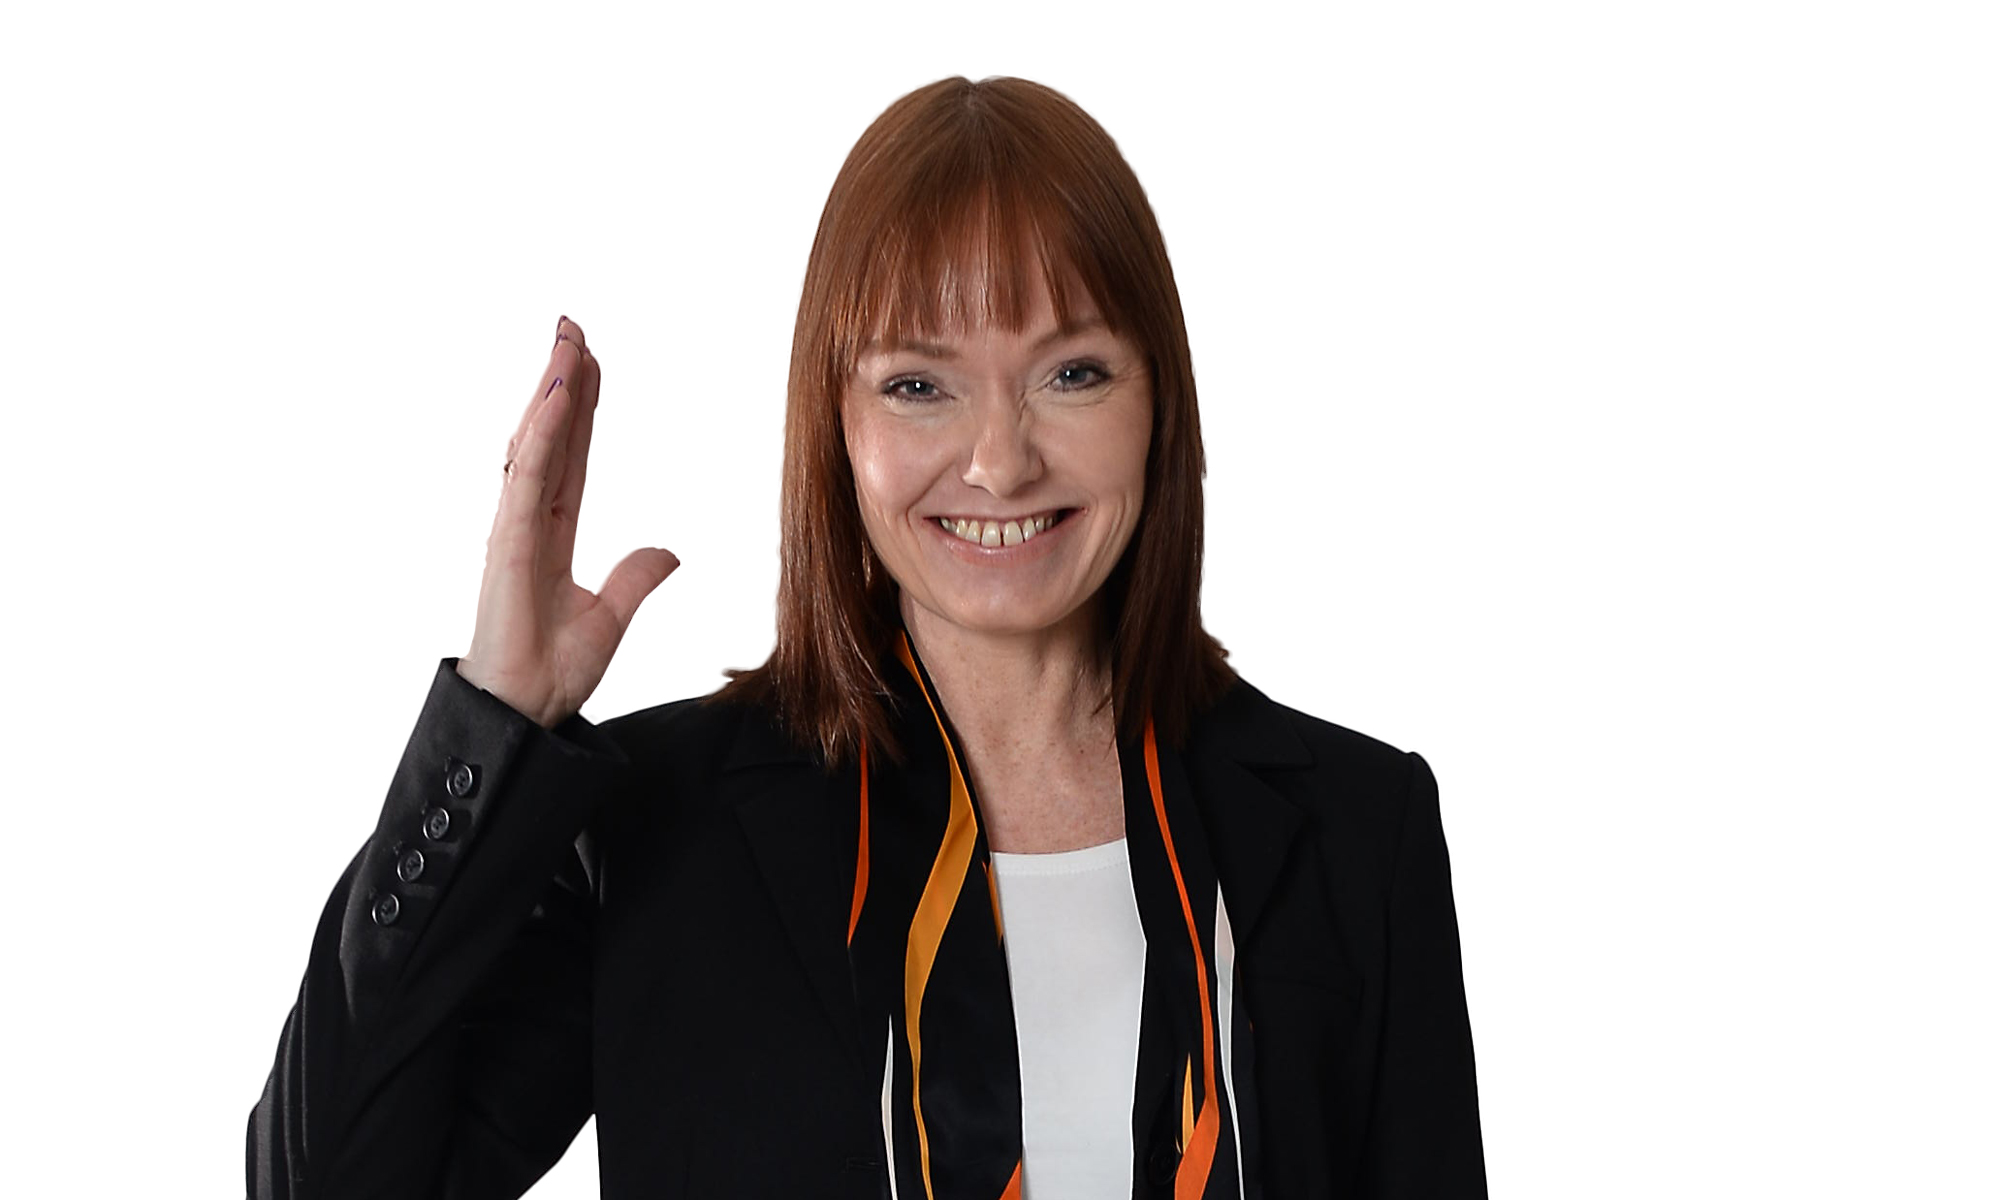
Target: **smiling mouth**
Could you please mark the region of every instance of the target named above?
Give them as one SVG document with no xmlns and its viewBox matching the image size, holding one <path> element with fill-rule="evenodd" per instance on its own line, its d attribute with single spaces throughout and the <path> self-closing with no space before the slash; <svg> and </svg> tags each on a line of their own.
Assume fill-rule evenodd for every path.
<svg viewBox="0 0 2000 1200">
<path fill-rule="evenodd" d="M 963 540 L 985 547 L 1013 546 L 1029 540 L 1068 517 L 1075 509 L 1058 509 L 1018 518 L 999 520 L 941 517 L 936 519 L 943 530 Z"/>
</svg>

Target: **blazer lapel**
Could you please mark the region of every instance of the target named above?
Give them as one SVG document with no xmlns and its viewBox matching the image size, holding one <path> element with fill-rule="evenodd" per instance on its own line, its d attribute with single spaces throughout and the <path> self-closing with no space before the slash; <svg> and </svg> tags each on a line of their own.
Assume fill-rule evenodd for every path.
<svg viewBox="0 0 2000 1200">
<path fill-rule="evenodd" d="M 828 776 L 809 753 L 790 745 L 773 729 L 755 718 L 746 721 L 723 768 L 722 781 L 811 989 L 836 1031 L 856 1070 L 866 1072 L 845 937 L 851 882 L 841 867 L 840 847 L 854 843 L 854 830 L 843 825 L 855 815 L 854 785 L 847 773 Z"/>
<path fill-rule="evenodd" d="M 1250 938 L 1304 820 L 1299 809 L 1280 794 L 1264 777 L 1268 772 L 1306 768 L 1314 761 L 1309 750 L 1292 729 L 1281 708 L 1249 684 L 1240 682 L 1219 703 L 1198 720 L 1182 756 L 1201 812 L 1209 848 L 1229 911 L 1235 938 L 1240 943 Z"/>
</svg>

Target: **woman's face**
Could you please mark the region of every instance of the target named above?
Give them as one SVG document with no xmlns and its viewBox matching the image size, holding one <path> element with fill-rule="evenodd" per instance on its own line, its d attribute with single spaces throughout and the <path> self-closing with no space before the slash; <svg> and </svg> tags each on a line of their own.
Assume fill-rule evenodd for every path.
<svg viewBox="0 0 2000 1200">
<path fill-rule="evenodd" d="M 910 604 L 964 632 L 1017 636 L 1051 629 L 1079 615 L 1100 590 L 1131 538 L 1141 513 L 1152 418 L 1151 378 L 1143 356 L 1132 342 L 1112 335 L 1087 303 L 1072 309 L 1072 328 L 1059 329 L 1046 294 L 1040 288 L 1021 332 L 983 325 L 925 344 L 872 345 L 863 350 L 842 400 L 844 433 L 867 537 Z"/>
</svg>

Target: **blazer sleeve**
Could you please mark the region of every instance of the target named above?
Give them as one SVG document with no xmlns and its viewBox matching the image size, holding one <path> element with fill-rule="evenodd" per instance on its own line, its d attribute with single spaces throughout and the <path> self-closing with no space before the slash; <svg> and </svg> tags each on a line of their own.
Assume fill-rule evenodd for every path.
<svg viewBox="0 0 2000 1200">
<path fill-rule="evenodd" d="M 1422 756 L 1410 752 L 1411 777 L 1389 890 L 1385 1008 L 1381 1055 L 1365 1153 L 1364 1196 L 1446 1200 L 1487 1196 L 1472 1044 L 1447 851 L 1441 827 L 1437 782 Z"/>
<path fill-rule="evenodd" d="M 593 807 L 629 763 L 614 741 L 580 716 L 548 731 L 458 675 L 456 658 L 442 659 L 374 830 L 333 889 L 317 927 L 298 998 L 283 1028 L 273 1069 L 247 1126 L 247 1192 L 260 1200 L 348 1197 L 517 1197 L 559 1158 L 590 1112 L 590 929 L 595 902 L 577 842 Z"/>
</svg>

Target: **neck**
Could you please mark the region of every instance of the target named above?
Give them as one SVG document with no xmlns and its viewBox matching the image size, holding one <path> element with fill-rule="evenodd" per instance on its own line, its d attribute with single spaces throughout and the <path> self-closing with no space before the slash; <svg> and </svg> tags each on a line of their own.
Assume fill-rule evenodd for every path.
<svg viewBox="0 0 2000 1200">
<path fill-rule="evenodd" d="M 975 767 L 981 762 L 1026 755 L 1042 757 L 1054 751 L 1096 749 L 1101 753 L 1114 740 L 1114 718 L 1109 704 L 1110 668 L 1099 634 L 1097 601 L 1084 605 L 1058 626 L 1017 634 L 980 634 L 943 622 L 905 597 L 901 601 L 903 619 L 917 651 Z"/>
</svg>

